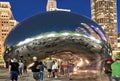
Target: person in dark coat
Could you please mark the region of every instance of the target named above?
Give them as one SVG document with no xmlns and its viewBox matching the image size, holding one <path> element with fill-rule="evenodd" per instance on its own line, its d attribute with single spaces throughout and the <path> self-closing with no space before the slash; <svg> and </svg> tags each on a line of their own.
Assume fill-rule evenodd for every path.
<svg viewBox="0 0 120 81">
<path fill-rule="evenodd" d="M 112 81 L 112 69 L 111 68 L 112 60 L 107 59 L 105 62 L 104 67 L 104 71 L 107 76 L 108 76 L 109 81 Z"/>
<path fill-rule="evenodd" d="M 40 81 L 43 81 L 44 77 L 44 69 L 47 67 L 42 63 L 44 62 L 40 61 Z"/>
<path fill-rule="evenodd" d="M 37 57 L 33 57 L 33 62 L 34 62 L 32 66 L 31 67 L 33 73 L 33 77 L 35 80 L 36 81 L 40 81 L 40 76 L 39 78 L 40 72 L 40 67 L 39 69 L 40 64 L 38 60 L 37 61 Z"/>
<path fill-rule="evenodd" d="M 19 68 L 19 64 L 16 59 L 15 57 L 13 60 L 13 62 L 11 62 L 9 66 L 10 78 L 11 81 L 17 81 L 18 80 Z"/>
</svg>

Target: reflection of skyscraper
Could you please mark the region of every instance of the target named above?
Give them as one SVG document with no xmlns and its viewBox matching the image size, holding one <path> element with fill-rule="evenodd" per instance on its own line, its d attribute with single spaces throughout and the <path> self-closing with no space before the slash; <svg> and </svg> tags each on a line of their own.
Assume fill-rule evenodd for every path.
<svg viewBox="0 0 120 81">
<path fill-rule="evenodd" d="M 56 10 L 57 7 L 56 0 L 48 0 L 47 4 L 46 11 L 52 11 Z"/>
<path fill-rule="evenodd" d="M 92 19 L 96 21 L 99 25 L 101 25 L 104 30 L 105 30 L 108 41 L 109 39 L 109 43 L 110 43 L 113 50 L 117 50 L 117 31 L 118 33 L 117 28 L 117 16 L 116 9 L 117 11 L 116 6 L 116 0 L 91 0 L 91 5 Z"/>
<path fill-rule="evenodd" d="M 8 2 L 0 2 L 0 60 L 2 57 L 2 55 L 4 51 L 4 47 L 3 44 L 7 36 L 10 31 L 17 23 L 17 22 L 14 18 L 10 8 L 11 8 L 10 3 Z"/>
</svg>

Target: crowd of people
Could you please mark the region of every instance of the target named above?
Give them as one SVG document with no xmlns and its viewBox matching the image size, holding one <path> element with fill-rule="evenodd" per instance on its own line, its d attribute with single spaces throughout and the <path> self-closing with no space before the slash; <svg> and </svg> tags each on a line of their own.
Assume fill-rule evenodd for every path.
<svg viewBox="0 0 120 81">
<path fill-rule="evenodd" d="M 16 58 L 11 59 L 10 64 L 9 62 L 9 67 L 6 67 L 9 69 L 10 75 L 10 80 L 12 81 L 16 81 L 18 80 L 18 76 L 20 76 L 21 79 L 24 71 L 24 73 L 27 73 L 27 68 L 31 69 L 32 73 L 33 73 L 33 77 L 35 80 L 36 81 L 43 81 L 44 79 L 44 72 L 48 72 L 47 75 L 48 73 L 48 78 L 58 78 L 60 76 L 65 75 L 63 76 L 67 75 L 67 76 L 71 81 L 71 75 L 73 74 L 74 64 L 71 63 L 73 62 L 69 62 L 65 63 L 61 61 L 60 62 L 56 59 L 54 59 L 54 60 L 50 58 L 46 61 L 48 62 L 43 62 L 38 60 L 37 57 L 33 57 L 33 64 L 29 67 L 27 67 L 26 60 L 22 61 L 24 60 L 19 60 L 18 62 Z M 116 58 L 118 59 L 113 60 L 112 58 L 109 58 L 105 60 L 103 66 L 104 64 L 103 70 L 107 76 L 109 81 L 120 81 L 120 59 Z"/>
<path fill-rule="evenodd" d="M 33 73 L 33 77 L 35 80 L 36 81 L 43 81 L 44 79 L 44 70 L 47 70 L 48 72 L 48 78 L 58 78 L 59 74 L 61 73 L 61 75 L 64 75 L 65 74 L 65 70 L 68 70 L 68 76 L 71 80 L 71 76 L 73 72 L 73 66 L 74 68 L 73 64 L 69 64 L 66 69 L 66 66 L 63 66 L 62 63 L 59 63 L 58 60 L 54 59 L 56 60 L 52 60 L 50 57 L 49 60 L 48 59 L 47 63 L 43 63 L 42 61 L 38 61 L 37 58 L 38 57 L 33 57 L 33 61 L 34 63 L 30 66 L 32 67 L 30 67 Z M 62 72 L 60 72 L 61 70 Z"/>
<path fill-rule="evenodd" d="M 18 80 L 18 76 L 22 77 L 23 74 L 24 73 L 22 72 L 27 73 L 27 71 L 26 62 L 24 62 L 21 60 L 17 61 L 17 60 L 18 59 L 14 58 L 10 60 L 9 65 L 10 66 L 6 65 L 9 67 L 7 67 L 9 71 L 10 75 L 10 77 L 9 77 L 11 81 L 17 81 Z"/>
<path fill-rule="evenodd" d="M 30 69 L 32 71 L 33 75 L 33 79 L 36 81 L 43 81 L 44 79 L 44 71 L 47 72 L 48 76 L 48 78 L 58 78 L 58 76 L 67 75 L 67 77 L 71 79 L 71 76 L 73 72 L 74 65 L 72 63 L 68 63 L 66 64 L 62 62 L 59 62 L 57 59 L 53 59 L 49 58 L 47 62 L 43 62 L 38 60 L 37 57 L 33 57 L 33 64 L 32 62 L 31 66 L 27 66 L 26 61 L 27 60 L 18 60 L 15 58 L 11 59 L 8 64 L 6 68 L 8 68 L 10 75 L 10 77 L 9 77 L 11 81 L 18 81 L 18 75 L 21 79 L 23 75 L 23 73 L 27 74 L 27 69 Z"/>
<path fill-rule="evenodd" d="M 43 81 L 44 79 L 44 71 L 46 70 L 48 73 L 48 78 L 58 78 L 59 75 L 66 75 L 67 72 L 67 78 L 68 76 L 70 80 L 71 78 L 71 76 L 73 72 L 74 66 L 73 64 L 69 62 L 66 64 L 65 64 L 62 62 L 60 62 L 56 59 L 54 60 L 50 58 L 49 59 L 46 63 L 41 62 L 43 61 L 38 61 L 37 57 L 33 57 L 33 64 L 29 67 L 32 71 L 33 75 L 33 77 L 35 80 L 36 81 Z M 109 58 L 105 60 L 104 64 L 104 68 L 103 68 L 105 73 L 108 77 L 109 81 L 120 81 L 120 59 L 115 59 L 114 61 L 110 58 Z M 17 61 L 17 59 L 13 58 L 10 63 L 9 65 L 10 79 L 12 81 L 16 81 L 18 80 L 18 76 L 22 77 L 24 71 L 25 74 L 26 72 L 27 74 L 27 68 L 25 60 L 24 62 L 21 60 Z"/>
</svg>

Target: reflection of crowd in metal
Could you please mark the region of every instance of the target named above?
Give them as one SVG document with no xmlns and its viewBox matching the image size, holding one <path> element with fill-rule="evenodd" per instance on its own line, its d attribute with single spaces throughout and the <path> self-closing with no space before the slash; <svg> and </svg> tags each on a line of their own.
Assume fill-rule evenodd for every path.
<svg viewBox="0 0 120 81">
<path fill-rule="evenodd" d="M 29 57 L 32 52 L 36 53 L 40 53 L 41 50 L 39 49 L 52 48 L 50 47 L 55 47 L 59 48 L 60 46 L 60 44 L 65 43 L 76 43 L 81 46 L 83 46 L 87 48 L 92 51 L 92 49 L 101 49 L 101 45 L 97 43 L 93 40 L 91 40 L 91 39 L 87 37 L 74 35 L 73 36 L 71 35 L 67 35 L 69 36 L 65 36 L 53 37 L 43 38 L 34 40 L 30 42 L 29 43 L 14 47 L 14 49 L 12 52 L 15 54 L 13 55 L 12 53 L 13 56 L 17 54 L 24 54 L 22 55 L 26 54 L 30 54 L 27 56 Z M 52 52 L 56 49 L 52 49 L 54 50 L 50 52 Z M 9 48 L 12 49 L 13 49 L 13 48 Z"/>
</svg>

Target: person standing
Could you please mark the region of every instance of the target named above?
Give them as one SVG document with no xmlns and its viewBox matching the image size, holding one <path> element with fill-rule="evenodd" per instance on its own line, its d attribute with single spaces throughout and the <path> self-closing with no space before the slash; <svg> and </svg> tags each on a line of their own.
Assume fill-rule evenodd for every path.
<svg viewBox="0 0 120 81">
<path fill-rule="evenodd" d="M 11 62 L 10 58 L 9 57 L 6 61 L 6 69 L 9 69 L 9 66 Z"/>
<path fill-rule="evenodd" d="M 56 59 L 54 62 L 54 68 L 55 74 L 55 78 L 58 78 L 58 71 L 59 67 L 58 62 Z"/>
<path fill-rule="evenodd" d="M 63 75 L 64 75 L 64 69 L 63 62 L 61 62 L 60 65 L 60 74 Z"/>
<path fill-rule="evenodd" d="M 13 60 L 13 62 L 11 62 L 9 68 L 10 76 L 10 80 L 13 81 L 17 81 L 18 80 L 18 76 L 19 72 L 18 74 L 19 70 L 19 64 L 16 59 L 15 57 Z"/>
<path fill-rule="evenodd" d="M 103 68 L 105 73 L 108 77 L 109 81 L 112 81 L 112 76 L 111 78 L 112 72 L 111 66 L 112 62 L 111 60 L 105 60 L 105 63 Z"/>
<path fill-rule="evenodd" d="M 52 77 L 55 77 L 55 61 L 53 61 L 52 68 Z"/>
<path fill-rule="evenodd" d="M 37 57 L 33 57 L 33 62 L 34 62 L 32 66 L 31 67 L 33 73 L 33 77 L 36 81 L 40 81 L 40 76 L 39 78 L 40 72 L 40 67 L 39 69 L 40 64 L 38 60 L 37 61 Z"/>
<path fill-rule="evenodd" d="M 19 60 L 19 76 L 22 77 L 23 68 L 24 64 L 23 64 L 22 60 Z"/>
<path fill-rule="evenodd" d="M 69 80 L 72 80 L 72 77 L 74 66 L 72 63 L 68 63 L 68 74 Z"/>
<path fill-rule="evenodd" d="M 40 63 L 40 81 L 43 81 L 44 77 L 44 70 L 45 66 L 41 60 Z"/>
<path fill-rule="evenodd" d="M 23 70 L 24 73 L 27 73 L 27 63 L 25 59 L 23 62 L 24 65 Z"/>
<path fill-rule="evenodd" d="M 112 63 L 111 67 L 112 71 L 112 79 L 116 81 L 120 81 L 120 59 L 117 59 Z"/>
<path fill-rule="evenodd" d="M 49 77 L 51 77 L 52 67 L 53 63 L 51 58 L 49 58 L 49 62 L 48 60 L 47 64 L 48 76 Z"/>
</svg>

